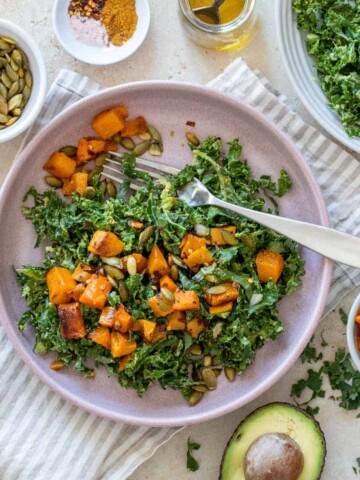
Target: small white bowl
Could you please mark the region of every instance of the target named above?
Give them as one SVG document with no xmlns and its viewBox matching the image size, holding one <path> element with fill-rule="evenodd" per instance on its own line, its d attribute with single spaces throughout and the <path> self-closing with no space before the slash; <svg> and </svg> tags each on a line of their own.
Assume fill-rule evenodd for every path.
<svg viewBox="0 0 360 480">
<path fill-rule="evenodd" d="M 356 298 L 352 306 L 348 317 L 347 328 L 347 341 L 350 354 L 354 364 L 355 364 L 356 368 L 360 371 L 360 354 L 357 342 L 358 333 L 360 328 L 358 324 L 356 323 L 355 318 L 358 313 L 360 313 L 360 293 Z"/>
<path fill-rule="evenodd" d="M 110 45 L 109 47 L 102 47 L 85 44 L 76 37 L 71 26 L 70 19 L 68 12 L 69 0 L 56 0 L 53 9 L 53 23 L 55 31 L 59 41 L 65 50 L 72 56 L 85 63 L 96 65 L 107 65 L 116 63 L 125 59 L 134 53 L 142 44 L 147 34 L 150 23 L 150 10 L 148 0 L 136 0 L 136 9 L 138 17 L 138 22 L 136 30 L 131 38 L 121 46 Z"/>
<path fill-rule="evenodd" d="M 17 122 L 7 128 L 0 130 L 0 143 L 13 139 L 29 127 L 34 121 L 38 115 L 43 105 L 45 99 L 47 83 L 46 67 L 41 53 L 39 48 L 33 39 L 23 30 L 16 25 L 6 20 L 0 19 L 0 36 L 5 36 L 14 39 L 19 47 L 25 52 L 28 57 L 33 80 L 32 93 L 30 98 L 24 109 L 22 114 Z"/>
</svg>

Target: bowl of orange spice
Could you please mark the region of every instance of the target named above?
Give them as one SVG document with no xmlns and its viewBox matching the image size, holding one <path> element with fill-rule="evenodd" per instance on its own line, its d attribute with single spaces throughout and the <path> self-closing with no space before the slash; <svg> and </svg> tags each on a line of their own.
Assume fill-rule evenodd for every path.
<svg viewBox="0 0 360 480">
<path fill-rule="evenodd" d="M 347 326 L 347 342 L 350 354 L 353 362 L 358 370 L 360 371 L 360 293 L 355 299 L 353 303 L 348 317 Z"/>
<path fill-rule="evenodd" d="M 96 65 L 107 65 L 120 62 L 135 52 L 143 42 L 147 34 L 150 23 L 150 11 L 148 0 L 100 0 L 56 0 L 53 9 L 53 25 L 59 41 L 65 50 L 71 55 L 83 62 Z"/>
</svg>

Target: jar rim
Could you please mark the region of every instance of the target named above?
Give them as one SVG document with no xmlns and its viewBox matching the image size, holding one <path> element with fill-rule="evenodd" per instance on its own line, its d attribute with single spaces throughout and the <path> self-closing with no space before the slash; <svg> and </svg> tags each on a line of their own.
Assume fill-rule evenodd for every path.
<svg viewBox="0 0 360 480">
<path fill-rule="evenodd" d="M 240 14 L 236 18 L 229 22 L 221 24 L 210 24 L 201 20 L 198 16 L 194 14 L 190 5 L 189 0 L 178 0 L 181 12 L 189 23 L 198 28 L 208 33 L 212 33 L 216 34 L 221 33 L 227 33 L 237 29 L 242 26 L 248 21 L 252 14 L 255 6 L 255 0 L 246 0 L 243 8 Z"/>
</svg>

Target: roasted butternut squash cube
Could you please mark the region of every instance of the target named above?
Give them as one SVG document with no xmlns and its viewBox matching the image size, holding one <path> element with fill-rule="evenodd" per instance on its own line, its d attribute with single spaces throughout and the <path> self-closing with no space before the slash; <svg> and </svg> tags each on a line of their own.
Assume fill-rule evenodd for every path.
<svg viewBox="0 0 360 480">
<path fill-rule="evenodd" d="M 122 304 L 115 307 L 115 310 L 113 320 L 113 328 L 118 331 L 122 333 L 124 333 L 128 332 L 131 328 L 133 320 L 133 316 L 127 311 L 126 307 Z"/>
<path fill-rule="evenodd" d="M 209 305 L 213 306 L 217 306 L 222 305 L 235 300 L 239 297 L 239 292 L 238 288 L 234 287 L 231 283 L 226 282 L 220 285 L 224 286 L 226 288 L 226 292 L 219 294 L 205 294 L 205 297 Z"/>
<path fill-rule="evenodd" d="M 108 231 L 104 231 L 98 230 L 94 234 L 87 249 L 93 254 L 107 257 L 111 257 L 116 256 L 122 252 L 125 246 L 124 242 L 123 242 L 113 233 Z"/>
<path fill-rule="evenodd" d="M 94 153 L 90 152 L 88 142 L 86 138 L 80 138 L 78 142 L 77 148 L 76 159 L 76 164 L 78 167 L 83 165 L 89 161 L 94 158 Z"/>
<path fill-rule="evenodd" d="M 140 116 L 130 120 L 125 120 L 125 124 L 121 131 L 121 135 L 124 137 L 131 137 L 146 132 L 148 127 L 147 128 L 147 123 L 144 117 Z"/>
<path fill-rule="evenodd" d="M 256 263 L 257 271 L 259 279 L 263 282 L 268 282 L 271 278 L 274 283 L 278 281 L 283 271 L 285 264 L 284 260 L 281 254 L 277 252 L 273 252 L 265 249 L 259 251 L 256 257 Z"/>
<path fill-rule="evenodd" d="M 92 267 L 87 264 L 83 262 L 79 262 L 76 267 L 72 275 L 73 278 L 78 282 L 85 282 L 90 279 L 93 272 Z"/>
<path fill-rule="evenodd" d="M 166 338 L 167 337 L 166 330 L 165 332 L 166 328 L 165 325 L 157 325 L 154 331 L 152 338 L 151 343 L 156 343 L 156 342 Z"/>
<path fill-rule="evenodd" d="M 81 296 L 84 292 L 86 287 L 86 284 L 84 283 L 79 283 L 74 287 L 75 288 L 68 293 L 71 295 L 71 299 L 78 302 Z"/>
<path fill-rule="evenodd" d="M 187 324 L 187 331 L 188 331 L 192 338 L 197 338 L 204 329 L 205 325 L 203 317 L 199 314 L 193 317 Z"/>
<path fill-rule="evenodd" d="M 173 310 L 180 310 L 184 311 L 187 310 L 200 310 L 200 301 L 198 296 L 196 292 L 189 290 L 185 291 L 179 290 L 174 293 L 175 300 L 173 306 Z"/>
<path fill-rule="evenodd" d="M 160 286 L 161 288 L 165 288 L 172 292 L 173 293 L 179 288 L 169 275 L 164 275 L 164 276 L 160 278 Z"/>
<path fill-rule="evenodd" d="M 174 311 L 170 316 L 168 321 L 167 328 L 168 331 L 181 331 L 186 329 L 186 316 L 184 312 L 182 311 Z"/>
<path fill-rule="evenodd" d="M 209 309 L 209 313 L 214 315 L 219 314 L 225 313 L 231 311 L 233 307 L 233 302 L 228 302 L 221 305 L 215 306 L 211 306 Z"/>
<path fill-rule="evenodd" d="M 96 274 L 93 274 L 91 278 L 79 300 L 82 303 L 89 307 L 99 309 L 103 309 L 107 301 L 107 294 L 111 292 L 112 287 L 108 280 L 104 277 Z"/>
<path fill-rule="evenodd" d="M 78 339 L 82 338 L 86 335 L 86 331 L 83 318 L 81 312 L 80 304 L 77 302 L 72 303 L 64 304 L 58 306 L 58 314 L 60 322 L 60 332 L 63 338 L 68 339 Z"/>
<path fill-rule="evenodd" d="M 148 304 L 152 309 L 156 317 L 164 317 L 170 314 L 174 310 L 173 305 L 172 303 L 168 301 L 160 294 L 158 294 L 148 300 Z"/>
<path fill-rule="evenodd" d="M 213 263 L 214 259 L 211 254 L 209 250 L 205 247 L 207 246 L 203 246 L 191 253 L 184 261 L 184 262 L 190 269 L 194 271 L 198 271 L 199 267 L 203 265 L 207 266 Z"/>
<path fill-rule="evenodd" d="M 147 343 L 152 343 L 153 338 L 154 334 L 157 324 L 156 322 L 143 319 L 141 319 L 137 321 L 138 325 L 138 327 L 144 339 Z"/>
<path fill-rule="evenodd" d="M 74 173 L 76 168 L 76 164 L 75 160 L 70 157 L 62 152 L 54 152 L 50 157 L 46 163 L 44 164 L 43 169 L 53 176 L 57 178 L 70 178 Z"/>
<path fill-rule="evenodd" d="M 147 265 L 147 271 L 149 275 L 153 278 L 159 278 L 163 276 L 169 274 L 170 270 L 169 266 L 164 256 L 158 246 L 155 243 L 151 251 Z"/>
<path fill-rule="evenodd" d="M 69 196 L 76 191 L 79 195 L 83 195 L 88 185 L 88 174 L 79 172 L 73 174 L 70 179 L 65 179 L 62 188 L 62 192 L 64 196 Z"/>
<path fill-rule="evenodd" d="M 211 228 L 211 244 L 221 246 L 228 245 L 228 243 L 225 239 L 222 233 L 224 230 L 231 233 L 235 235 L 236 231 L 236 227 L 234 226 L 225 226 L 223 227 L 217 227 Z"/>
<path fill-rule="evenodd" d="M 202 247 L 207 247 L 205 246 L 209 243 L 206 238 L 197 236 L 192 234 L 186 234 L 183 238 L 180 245 L 181 249 L 181 256 L 182 258 L 186 258 L 191 254 L 197 250 Z"/>
<path fill-rule="evenodd" d="M 102 311 L 99 320 L 99 324 L 103 326 L 108 328 L 112 328 L 114 325 L 114 321 L 115 307 L 106 306 Z"/>
<path fill-rule="evenodd" d="M 73 278 L 71 272 L 67 269 L 62 267 L 58 267 L 54 266 L 48 271 L 46 275 L 46 281 L 49 292 L 49 298 L 50 302 L 57 305 L 66 303 L 70 302 L 71 298 L 71 292 L 76 286 L 76 282 Z"/>
<path fill-rule="evenodd" d="M 122 357 L 120 361 L 119 362 L 119 371 L 122 372 L 124 371 L 127 364 L 130 360 L 132 357 L 132 355 L 127 355 L 123 357 Z"/>
<path fill-rule="evenodd" d="M 92 339 L 91 340 L 109 350 L 110 350 L 111 346 L 111 339 L 110 332 L 109 328 L 103 327 L 104 326 L 101 326 L 97 327 L 88 334 L 88 338 Z"/>
<path fill-rule="evenodd" d="M 125 356 L 129 355 L 135 351 L 137 347 L 137 344 L 135 340 L 129 342 L 129 338 L 128 334 L 115 331 L 111 331 L 111 353 L 114 358 Z"/>
<path fill-rule="evenodd" d="M 106 140 L 118 133 L 123 129 L 125 125 L 125 121 L 119 109 L 116 107 L 110 110 L 102 112 L 95 116 L 92 122 L 92 128 L 99 134 L 102 139 Z"/>
</svg>

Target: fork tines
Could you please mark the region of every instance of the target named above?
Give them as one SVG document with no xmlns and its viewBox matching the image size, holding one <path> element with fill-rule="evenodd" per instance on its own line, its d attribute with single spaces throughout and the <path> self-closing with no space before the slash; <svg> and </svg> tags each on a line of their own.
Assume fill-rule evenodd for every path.
<svg viewBox="0 0 360 480">
<path fill-rule="evenodd" d="M 150 175 L 152 178 L 157 179 L 162 178 L 166 173 L 176 175 L 179 171 L 179 169 L 166 165 L 137 157 L 136 160 L 136 166 L 135 170 L 139 172 L 144 172 Z M 121 184 L 128 178 L 121 170 L 121 161 L 124 157 L 121 153 L 110 151 L 110 155 L 118 158 L 120 160 L 115 160 L 111 158 L 107 158 L 103 168 L 107 170 L 102 173 L 103 176 Z M 137 190 L 142 186 L 143 182 L 141 179 L 136 179 L 130 184 L 130 188 Z"/>
</svg>

